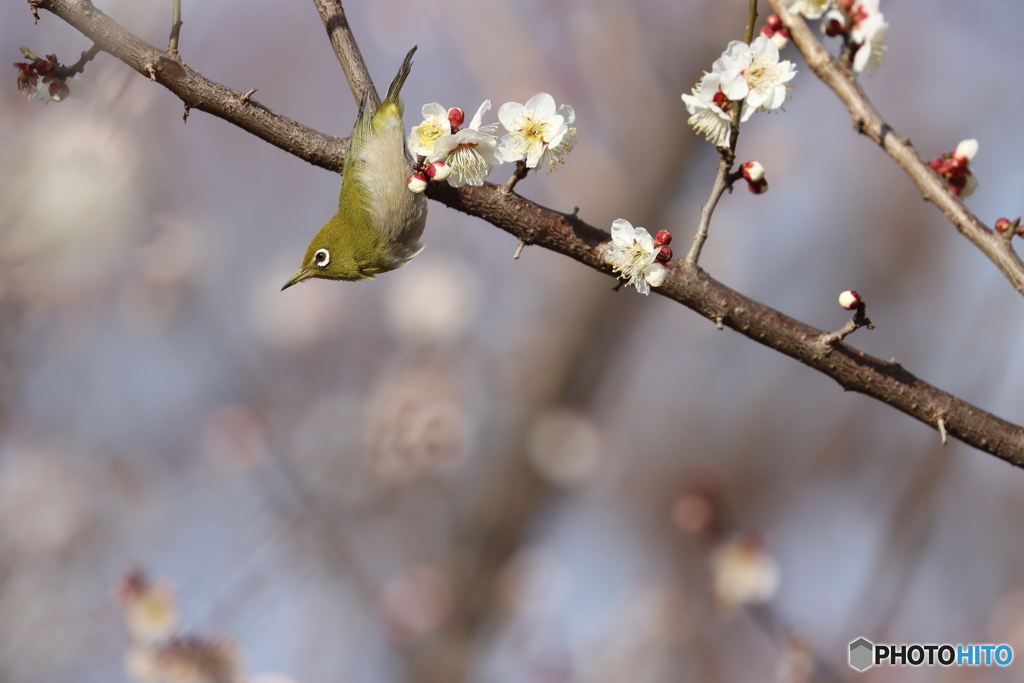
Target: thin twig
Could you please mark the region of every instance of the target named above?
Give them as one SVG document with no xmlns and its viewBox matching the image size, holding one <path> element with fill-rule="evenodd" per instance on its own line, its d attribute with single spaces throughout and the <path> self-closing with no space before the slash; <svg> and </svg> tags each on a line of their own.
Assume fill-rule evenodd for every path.
<svg viewBox="0 0 1024 683">
<path fill-rule="evenodd" d="M 689 251 L 685 258 L 686 263 L 695 266 L 698 261 L 703 246 L 708 236 L 710 221 L 719 200 L 724 193 L 731 185 L 729 178 L 734 156 L 730 153 L 723 153 L 709 198 L 702 208 L 697 230 Z M 734 127 L 734 134 L 738 131 Z"/>
<path fill-rule="evenodd" d="M 168 52 L 177 55 L 178 49 L 180 30 L 182 25 L 181 12 L 181 0 L 172 0 L 172 25 L 169 38 L 168 47 Z"/>
<path fill-rule="evenodd" d="M 254 87 L 245 93 L 241 95 L 239 99 L 243 103 L 249 103 L 251 96 L 259 89 Z"/>
<path fill-rule="evenodd" d="M 313 0 L 316 6 L 326 29 L 336 56 L 344 72 L 357 104 L 362 103 L 364 92 L 369 91 L 368 105 L 374 111 L 380 104 L 380 100 L 358 46 L 347 21 L 341 0 Z"/>
<path fill-rule="evenodd" d="M 525 178 L 529 170 L 526 165 L 526 160 L 518 160 L 515 169 L 505 186 L 508 191 L 512 191 L 519 181 Z"/>
<path fill-rule="evenodd" d="M 937 421 L 937 427 L 940 433 L 941 442 L 944 447 L 947 443 L 947 431 L 944 418 L 939 418 Z"/>
<path fill-rule="evenodd" d="M 1019 292 L 1024 293 L 1024 262 L 1000 236 L 983 223 L 950 191 L 948 186 L 925 162 L 906 138 L 899 136 L 884 120 L 867 97 L 854 77 L 824 47 L 801 17 L 787 11 L 788 0 L 769 0 L 773 8 L 789 31 L 793 41 L 811 68 L 824 83 L 832 89 L 849 110 L 856 129 L 877 143 L 907 174 L 918 188 L 925 200 L 934 204 L 958 230 L 987 256 Z"/>
<path fill-rule="evenodd" d="M 100 52 L 100 48 L 98 44 L 94 44 L 89 50 L 82 52 L 79 60 L 72 65 L 58 67 L 55 71 L 59 76 L 68 77 L 74 76 L 84 71 L 85 64 L 92 60 Z"/>
<path fill-rule="evenodd" d="M 731 188 L 736 176 L 730 172 L 734 161 L 740 126 L 741 105 L 738 101 L 734 106 L 729 145 L 728 149 L 720 148 L 721 157 L 715 180 L 709 198 L 702 208 L 697 230 L 690 248 L 685 258 L 685 262 L 693 267 L 697 264 L 704 244 L 708 237 L 711 217 L 721 197 L 726 190 Z M 754 31 L 757 15 L 757 0 L 750 0 L 744 37 L 744 41 L 749 45 L 753 39 Z"/>
<path fill-rule="evenodd" d="M 841 329 L 837 331 L 826 335 L 820 338 L 820 342 L 826 346 L 831 347 L 848 336 L 861 327 L 867 327 L 869 330 L 875 327 L 865 313 L 866 307 L 862 301 L 856 308 L 853 318 Z"/>
<path fill-rule="evenodd" d="M 523 240 L 519 240 L 518 244 L 515 252 L 513 258 L 515 260 L 519 259 L 522 252 L 526 244 Z"/>
<path fill-rule="evenodd" d="M 33 23 L 38 25 L 40 17 L 38 13 L 39 5 L 38 0 L 29 0 L 29 4 L 30 8 L 33 18 Z"/>
</svg>

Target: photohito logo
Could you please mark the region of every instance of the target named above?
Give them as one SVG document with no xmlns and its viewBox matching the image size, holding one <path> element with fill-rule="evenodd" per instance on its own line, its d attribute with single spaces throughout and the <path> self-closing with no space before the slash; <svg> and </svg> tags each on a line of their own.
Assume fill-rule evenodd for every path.
<svg viewBox="0 0 1024 683">
<path fill-rule="evenodd" d="M 881 664 L 919 666 L 923 665 L 960 666 L 1007 666 L 1013 661 L 1013 649 L 1007 645 L 982 644 L 934 645 L 911 644 L 909 645 L 875 644 L 862 637 L 850 643 L 849 650 L 849 663 L 852 668 L 862 672 L 872 666 Z"/>
</svg>

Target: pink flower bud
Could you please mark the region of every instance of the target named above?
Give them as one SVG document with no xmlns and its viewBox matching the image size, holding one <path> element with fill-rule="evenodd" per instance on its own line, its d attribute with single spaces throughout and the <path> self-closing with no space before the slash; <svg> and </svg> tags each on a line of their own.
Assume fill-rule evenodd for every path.
<svg viewBox="0 0 1024 683">
<path fill-rule="evenodd" d="M 763 177 L 760 181 L 754 182 L 748 182 L 748 187 L 751 192 L 758 195 L 767 192 L 768 188 L 768 183 Z"/>
<path fill-rule="evenodd" d="M 672 250 L 669 246 L 663 245 L 660 249 L 656 257 L 655 261 L 659 263 L 666 263 L 672 258 L 673 254 Z"/>
<path fill-rule="evenodd" d="M 407 182 L 409 190 L 414 193 L 422 193 L 427 189 L 428 179 L 425 174 L 417 172 L 408 178 Z"/>
<path fill-rule="evenodd" d="M 449 165 L 442 161 L 435 161 L 426 168 L 427 175 L 436 182 L 440 182 L 446 180 L 451 174 L 452 170 Z"/>
<path fill-rule="evenodd" d="M 853 310 L 863 303 L 863 300 L 857 292 L 853 290 L 846 290 L 840 294 L 838 300 L 841 307 L 847 310 Z"/>
<path fill-rule="evenodd" d="M 938 173 L 942 168 L 944 162 L 941 157 L 932 159 L 932 160 L 928 162 L 929 166 Z"/>
<path fill-rule="evenodd" d="M 776 14 L 772 14 L 767 17 L 766 22 L 766 26 L 770 27 L 773 31 L 777 31 L 782 29 L 783 24 L 781 18 Z"/>
<path fill-rule="evenodd" d="M 976 139 L 968 139 L 960 142 L 957 146 L 952 157 L 961 163 L 966 163 L 973 159 L 978 150 L 978 143 Z"/>
<path fill-rule="evenodd" d="M 1009 219 L 1003 217 L 998 219 L 995 223 L 994 228 L 997 232 L 1002 233 L 1006 233 L 1013 229 L 1014 227 Z"/>
<path fill-rule="evenodd" d="M 748 161 L 742 165 L 742 174 L 744 178 L 750 182 L 759 182 L 764 178 L 765 172 L 763 165 L 756 161 Z"/>
<path fill-rule="evenodd" d="M 667 245 L 671 243 L 672 239 L 672 235 L 670 231 L 662 229 L 656 232 L 654 238 L 654 242 L 656 246 Z"/>
<path fill-rule="evenodd" d="M 788 44 L 790 36 L 788 30 L 782 29 L 770 36 L 770 38 L 778 50 L 784 49 Z"/>
<path fill-rule="evenodd" d="M 465 114 L 460 108 L 455 107 L 448 109 L 448 118 L 452 127 L 457 127 L 462 125 L 465 120 Z"/>
</svg>

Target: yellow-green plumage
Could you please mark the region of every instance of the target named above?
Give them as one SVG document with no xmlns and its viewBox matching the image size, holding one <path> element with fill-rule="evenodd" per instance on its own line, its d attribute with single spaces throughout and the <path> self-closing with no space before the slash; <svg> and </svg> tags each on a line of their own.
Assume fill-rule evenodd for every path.
<svg viewBox="0 0 1024 683">
<path fill-rule="evenodd" d="M 412 161 L 406 149 L 400 91 L 411 69 L 415 46 L 408 54 L 380 106 L 371 115 L 365 95 L 351 137 L 343 172 L 338 211 L 318 232 L 308 247 L 300 270 L 284 285 L 283 289 L 309 278 L 345 280 L 366 279 L 404 265 L 422 249 L 419 242 L 426 220 L 427 204 L 425 195 L 411 192 L 407 187 Z"/>
</svg>

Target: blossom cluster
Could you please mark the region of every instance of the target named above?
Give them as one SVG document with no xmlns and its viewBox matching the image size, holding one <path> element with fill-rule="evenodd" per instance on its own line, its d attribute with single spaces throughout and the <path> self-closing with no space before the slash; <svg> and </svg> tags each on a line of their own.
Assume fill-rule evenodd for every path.
<svg viewBox="0 0 1024 683">
<path fill-rule="evenodd" d="M 498 119 L 507 132 L 499 141 L 497 135 L 498 123 L 483 124 L 483 117 L 491 108 L 491 101 L 487 100 L 481 105 L 467 127 L 462 128 L 466 116 L 460 108 L 447 109 L 437 102 L 422 106 L 423 121 L 411 129 L 408 144 L 410 151 L 419 158 L 420 164 L 427 164 L 425 174 L 435 180 L 447 180 L 451 186 L 481 185 L 493 167 L 506 162 L 522 162 L 527 169 L 559 164 L 575 144 L 574 111 L 570 105 L 556 106 L 554 98 L 549 93 L 539 93 L 525 103 L 507 102 L 498 109 Z M 418 187 L 410 178 L 410 190 L 423 191 Z M 440 177 L 432 173 L 431 168 L 441 170 Z M 423 190 L 426 186 L 426 177 L 422 177 Z"/>
<path fill-rule="evenodd" d="M 968 139 L 960 142 L 954 151 L 945 153 L 941 156 L 930 161 L 929 166 L 941 177 L 947 180 L 951 192 L 957 195 L 962 199 L 969 197 L 978 188 L 978 180 L 969 167 L 970 162 L 978 151 L 978 144 L 976 139 Z"/>
<path fill-rule="evenodd" d="M 705 73 L 690 95 L 683 94 L 682 98 L 691 116 L 688 122 L 695 130 L 718 147 L 729 147 L 733 118 L 739 106 L 739 122 L 746 122 L 755 111 L 765 112 L 781 107 L 787 99 L 788 82 L 796 75 L 795 66 L 787 60 L 780 61 L 778 49 L 772 39 L 765 35 L 760 35 L 750 44 L 740 41 L 731 41 L 725 52 L 713 63 L 711 72 Z"/>
<path fill-rule="evenodd" d="M 26 93 L 30 99 L 36 99 L 45 103 L 50 101 L 59 102 L 70 98 L 81 98 L 84 89 L 82 83 L 75 77 L 60 74 L 60 66 L 55 55 L 49 55 L 44 59 L 32 58 L 27 62 L 17 62 L 12 65 L 18 70 L 17 83 L 19 91 Z M 32 54 L 23 49 L 27 57 Z"/>
<path fill-rule="evenodd" d="M 611 240 L 605 252 L 605 258 L 619 278 L 634 286 L 637 291 L 645 295 L 649 294 L 651 287 L 661 286 L 667 279 L 668 271 L 665 264 L 672 258 L 672 249 L 668 246 L 673 237 L 668 230 L 660 230 L 652 237 L 647 230 L 641 227 L 634 228 L 630 222 L 621 218 L 614 221 L 611 228 Z"/>
<path fill-rule="evenodd" d="M 790 12 L 799 13 L 808 19 L 822 19 L 821 31 L 830 37 L 842 37 L 851 56 L 850 65 L 854 72 L 861 73 L 868 67 L 877 67 L 883 62 L 885 50 L 884 42 L 888 25 L 879 9 L 879 0 L 798 0 L 788 8 Z"/>
</svg>

